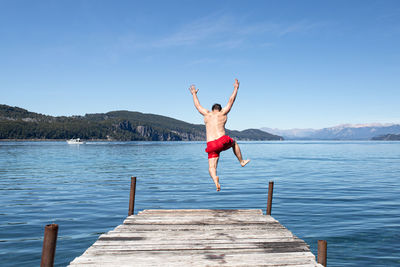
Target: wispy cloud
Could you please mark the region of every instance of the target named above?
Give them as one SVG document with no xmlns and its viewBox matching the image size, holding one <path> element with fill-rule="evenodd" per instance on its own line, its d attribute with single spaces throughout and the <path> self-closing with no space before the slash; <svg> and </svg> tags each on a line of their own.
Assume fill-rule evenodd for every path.
<svg viewBox="0 0 400 267">
<path fill-rule="evenodd" d="M 214 58 L 200 58 L 202 59 L 197 59 L 192 61 L 187 64 L 187 66 L 190 66 L 202 64 L 208 64 L 217 62 L 218 61 Z"/>
<path fill-rule="evenodd" d="M 178 29 L 171 33 L 167 36 L 155 41 L 154 46 L 164 47 L 167 46 L 171 46 L 192 45 L 197 43 L 208 39 L 217 37 L 221 34 L 227 33 L 231 27 L 231 18 L 227 16 L 214 18 L 213 16 L 208 16 L 192 22 Z"/>
<path fill-rule="evenodd" d="M 314 29 L 321 27 L 324 24 L 318 23 L 312 23 L 305 21 L 300 21 L 298 22 L 292 23 L 279 28 L 277 31 L 277 33 L 279 36 L 283 36 L 288 35 L 294 33 L 303 33 L 308 32 Z"/>
<path fill-rule="evenodd" d="M 306 33 L 323 25 L 319 23 L 312 23 L 304 20 L 292 23 L 278 23 L 269 21 L 254 23 L 240 23 L 240 20 L 235 19 L 231 16 L 226 15 L 221 17 L 211 16 L 206 17 L 193 22 L 181 28 L 176 30 L 164 37 L 154 41 L 153 46 L 156 47 L 182 46 L 199 44 L 203 42 L 210 46 L 234 48 L 245 44 L 254 37 L 260 37 L 266 35 L 271 38 L 277 37 L 281 37 L 296 33 Z"/>
<path fill-rule="evenodd" d="M 241 39 L 233 39 L 223 40 L 219 42 L 214 43 L 213 46 L 219 48 L 224 48 L 231 49 L 239 47 L 245 42 L 245 39 L 243 38 L 239 38 Z"/>
<path fill-rule="evenodd" d="M 193 21 L 187 24 L 178 26 L 163 34 L 150 37 L 139 36 L 134 33 L 129 32 L 116 38 L 113 47 L 110 49 L 115 51 L 113 57 L 122 54 L 143 49 L 166 49 L 175 47 L 196 46 L 216 48 L 233 49 L 244 47 L 265 47 L 272 46 L 277 39 L 296 33 L 306 33 L 314 29 L 321 27 L 322 23 L 314 23 L 303 20 L 295 22 L 275 22 L 269 21 L 253 22 L 249 22 L 247 18 L 238 18 L 231 15 L 212 14 Z"/>
</svg>

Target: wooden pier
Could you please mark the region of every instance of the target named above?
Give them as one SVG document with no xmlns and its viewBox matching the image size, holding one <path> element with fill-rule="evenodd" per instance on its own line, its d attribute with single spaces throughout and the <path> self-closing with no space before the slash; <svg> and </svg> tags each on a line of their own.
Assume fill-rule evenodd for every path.
<svg viewBox="0 0 400 267">
<path fill-rule="evenodd" d="M 309 247 L 305 242 L 294 235 L 270 215 L 263 215 L 262 211 L 257 209 L 241 210 L 218 210 L 199 209 L 195 210 L 144 210 L 135 215 L 128 216 L 123 223 L 111 231 L 100 236 L 98 240 L 79 257 L 75 258 L 69 266 L 210 266 L 323 266 L 316 262 L 315 256 L 310 252 Z"/>
</svg>

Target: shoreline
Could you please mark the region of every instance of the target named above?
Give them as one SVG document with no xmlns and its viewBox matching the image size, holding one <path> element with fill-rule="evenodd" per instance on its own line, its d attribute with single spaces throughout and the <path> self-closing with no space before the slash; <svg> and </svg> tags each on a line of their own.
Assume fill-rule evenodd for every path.
<svg viewBox="0 0 400 267">
<path fill-rule="evenodd" d="M 65 142 L 70 139 L 0 139 L 0 142 L 22 142 L 26 141 L 33 142 L 47 142 L 51 141 L 54 142 L 58 141 L 59 142 Z M 90 141 L 88 142 L 94 141 L 92 142 L 109 141 L 107 142 L 119 141 L 117 140 L 99 139 L 91 139 L 87 140 L 84 141 Z"/>
<path fill-rule="evenodd" d="M 240 140 L 240 139 L 236 141 L 243 142 L 270 142 L 274 141 L 279 142 L 301 142 L 299 141 L 308 142 L 364 142 L 368 141 L 373 142 L 395 142 L 400 140 L 370 140 L 372 139 L 364 140 L 320 140 L 316 139 L 310 140 L 305 139 L 291 140 Z M 99 139 L 88 139 L 84 142 L 183 142 L 202 142 L 207 140 L 201 140 L 185 141 L 181 140 L 171 141 L 138 140 L 121 140 Z M 70 139 L 0 139 L 0 142 L 65 142 Z"/>
</svg>

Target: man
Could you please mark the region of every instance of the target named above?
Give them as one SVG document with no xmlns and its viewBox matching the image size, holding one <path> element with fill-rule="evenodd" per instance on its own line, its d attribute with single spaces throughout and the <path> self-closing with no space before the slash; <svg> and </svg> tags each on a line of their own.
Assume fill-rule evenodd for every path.
<svg viewBox="0 0 400 267">
<path fill-rule="evenodd" d="M 211 112 L 200 105 L 197 95 L 198 90 L 193 84 L 189 89 L 192 94 L 195 107 L 204 117 L 204 120 L 206 128 L 207 145 L 206 152 L 208 153 L 209 167 L 209 173 L 215 184 L 218 192 L 221 188 L 219 182 L 219 178 L 216 171 L 220 152 L 228 149 L 232 147 L 234 153 L 238 159 L 243 168 L 250 160 L 243 160 L 239 146 L 234 140 L 225 134 L 225 125 L 227 121 L 227 114 L 229 113 L 236 98 L 239 86 L 239 81 L 235 78 L 234 88 L 233 92 L 226 106 L 223 109 L 220 104 L 214 104 Z"/>
</svg>

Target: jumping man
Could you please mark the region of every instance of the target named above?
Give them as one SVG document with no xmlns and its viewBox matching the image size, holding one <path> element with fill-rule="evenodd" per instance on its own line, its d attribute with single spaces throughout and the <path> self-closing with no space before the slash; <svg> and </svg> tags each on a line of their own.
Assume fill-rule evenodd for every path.
<svg viewBox="0 0 400 267">
<path fill-rule="evenodd" d="M 231 109 L 234 102 L 235 101 L 239 86 L 239 81 L 235 78 L 234 88 L 233 92 L 226 106 L 223 109 L 220 104 L 214 104 L 211 112 L 200 105 L 197 95 L 198 90 L 193 84 L 189 89 L 192 94 L 195 107 L 203 115 L 206 128 L 207 145 L 206 152 L 208 153 L 209 167 L 209 173 L 215 184 L 218 192 L 220 190 L 219 178 L 217 175 L 217 168 L 220 152 L 228 149 L 232 147 L 234 153 L 243 168 L 251 160 L 243 160 L 239 146 L 236 141 L 231 138 L 227 135 L 225 135 L 225 125 L 227 121 L 227 115 Z"/>
</svg>

